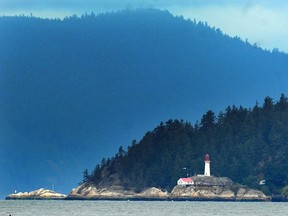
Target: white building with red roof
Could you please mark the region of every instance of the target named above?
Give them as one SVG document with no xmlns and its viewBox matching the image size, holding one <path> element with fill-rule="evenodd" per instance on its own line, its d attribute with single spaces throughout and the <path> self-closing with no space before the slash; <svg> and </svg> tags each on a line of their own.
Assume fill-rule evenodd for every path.
<svg viewBox="0 0 288 216">
<path fill-rule="evenodd" d="M 181 178 L 177 181 L 177 185 L 185 185 L 183 186 L 190 185 L 194 185 L 194 182 L 192 178 Z"/>
</svg>

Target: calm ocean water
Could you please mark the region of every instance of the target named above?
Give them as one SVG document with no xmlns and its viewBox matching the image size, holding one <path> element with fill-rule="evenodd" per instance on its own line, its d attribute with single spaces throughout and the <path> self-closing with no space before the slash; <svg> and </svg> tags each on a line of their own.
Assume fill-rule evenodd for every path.
<svg viewBox="0 0 288 216">
<path fill-rule="evenodd" d="M 83 215 L 88 216 L 145 216 L 186 216 L 190 215 L 197 216 L 248 216 L 265 216 L 288 215 L 288 203 L 254 202 L 197 202 L 155 201 L 35 201 L 31 200 L 23 201 L 18 200 L 16 201 L 8 200 L 10 201 L 0 201 L 0 216 L 21 216 L 79 216 Z"/>
</svg>

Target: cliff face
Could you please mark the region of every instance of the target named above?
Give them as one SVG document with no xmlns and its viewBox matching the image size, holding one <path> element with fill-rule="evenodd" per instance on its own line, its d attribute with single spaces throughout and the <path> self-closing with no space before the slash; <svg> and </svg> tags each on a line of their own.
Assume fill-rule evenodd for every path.
<svg viewBox="0 0 288 216">
<path fill-rule="evenodd" d="M 68 196 L 68 198 L 77 199 L 115 199 L 128 198 L 131 196 L 135 196 L 136 193 L 132 191 L 128 191 L 124 190 L 121 186 L 113 186 L 105 188 L 106 187 L 97 187 L 91 184 L 85 183 L 73 189 L 72 190 Z"/>
<path fill-rule="evenodd" d="M 6 198 L 7 199 L 65 199 L 67 196 L 63 194 L 61 194 L 51 190 L 47 190 L 42 188 L 34 191 L 28 192 L 21 193 L 23 192 L 21 192 L 17 193 L 8 195 Z"/>
<path fill-rule="evenodd" d="M 194 185 L 188 186 L 182 186 L 178 185 L 174 187 L 171 193 L 167 192 L 155 187 L 147 189 L 139 193 L 137 193 L 131 190 L 125 190 L 119 186 L 104 188 L 97 188 L 97 186 L 90 184 L 84 184 L 72 190 L 68 196 L 68 199 L 138 199 L 161 200 L 212 200 L 251 201 L 267 201 L 271 199 L 262 192 L 257 190 L 251 189 L 245 186 L 234 184 L 232 180 L 225 177 L 221 178 L 211 177 L 205 177 L 193 176 Z"/>
<path fill-rule="evenodd" d="M 112 199 L 110 200 L 119 199 L 155 199 L 159 200 L 163 199 L 167 199 L 169 198 L 169 194 L 167 191 L 163 191 L 160 189 L 154 187 L 150 188 L 147 189 L 139 193 L 137 193 L 131 190 L 124 190 L 124 189 L 120 187 L 98 188 L 96 186 L 88 184 L 83 184 L 72 190 L 68 196 L 67 199 Z"/>
<path fill-rule="evenodd" d="M 233 187 L 211 186 L 188 186 L 190 187 L 182 186 L 175 186 L 170 195 L 171 198 L 178 199 L 190 199 L 195 198 L 193 199 L 208 200 L 206 199 L 220 200 L 251 201 L 267 201 L 271 198 L 268 197 L 262 192 L 258 190 L 255 190 L 240 185 Z"/>
<path fill-rule="evenodd" d="M 170 192 L 170 197 L 176 199 L 190 199 L 192 198 L 197 199 L 201 199 L 206 200 L 204 199 L 227 200 L 239 200 L 237 201 L 246 200 L 256 200 L 263 201 L 271 199 L 262 192 L 258 190 L 251 189 L 246 186 L 236 184 L 230 179 L 226 177 L 219 177 L 219 178 L 211 176 L 208 177 L 204 176 L 194 176 L 190 178 L 192 178 L 194 182 L 194 185 L 188 187 L 186 186 L 178 186 L 180 185 L 175 186 L 171 193 Z"/>
<path fill-rule="evenodd" d="M 230 187 L 234 185 L 234 182 L 230 179 L 226 177 L 222 177 L 206 176 L 201 176 L 197 175 L 197 176 L 190 177 L 193 179 L 195 185 L 205 186 L 225 186 Z"/>
</svg>

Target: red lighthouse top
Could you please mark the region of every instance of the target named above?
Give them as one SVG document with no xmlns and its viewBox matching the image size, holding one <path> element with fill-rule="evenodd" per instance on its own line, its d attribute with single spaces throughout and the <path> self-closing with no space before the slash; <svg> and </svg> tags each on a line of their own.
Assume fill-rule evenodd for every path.
<svg viewBox="0 0 288 216">
<path fill-rule="evenodd" d="M 206 162 L 210 161 L 209 156 L 209 154 L 206 154 L 205 158 L 205 162 L 208 161 Z"/>
</svg>

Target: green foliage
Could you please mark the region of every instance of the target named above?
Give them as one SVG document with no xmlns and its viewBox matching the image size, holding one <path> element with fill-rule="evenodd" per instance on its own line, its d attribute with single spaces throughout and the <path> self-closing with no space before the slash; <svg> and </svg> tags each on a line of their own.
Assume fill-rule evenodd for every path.
<svg viewBox="0 0 288 216">
<path fill-rule="evenodd" d="M 260 189 L 263 193 L 270 196 L 272 194 L 270 190 L 267 186 L 263 185 L 265 186 L 261 186 Z"/>
<path fill-rule="evenodd" d="M 286 186 L 282 188 L 282 190 L 281 195 L 288 196 L 288 185 L 286 185 Z"/>
<path fill-rule="evenodd" d="M 135 190 L 140 191 L 145 188 L 154 186 L 168 190 L 171 190 L 175 185 L 178 178 L 185 177 L 189 172 L 190 176 L 196 173 L 203 173 L 204 165 L 203 161 L 205 153 L 209 153 L 211 158 L 211 171 L 213 176 L 226 176 L 239 183 L 263 190 L 267 193 L 279 193 L 283 187 L 282 193 L 287 193 L 288 175 L 288 105 L 287 98 L 282 94 L 280 100 L 275 104 L 271 98 L 266 97 L 262 108 L 258 104 L 252 109 L 238 108 L 234 106 L 227 108 L 225 112 L 220 112 L 217 119 L 211 110 L 202 116 L 201 123 L 193 126 L 189 123 L 182 120 L 169 120 L 165 123 L 161 122 L 153 131 L 148 131 L 140 142 L 133 141 L 127 152 L 121 146 L 117 154 L 113 158 L 106 160 L 104 158 L 91 175 L 91 180 L 96 184 L 112 175 L 117 174 L 125 188 L 132 188 Z M 259 186 L 259 181 L 265 179 L 266 185 Z"/>
<path fill-rule="evenodd" d="M 252 188 L 256 189 L 260 189 L 259 181 L 257 177 L 258 176 L 254 176 L 250 175 L 248 176 L 243 178 L 243 184 L 244 184 Z"/>
<path fill-rule="evenodd" d="M 85 169 L 83 172 L 83 178 L 82 183 L 85 183 L 91 181 L 91 176 L 89 174 L 88 169 Z"/>
</svg>

